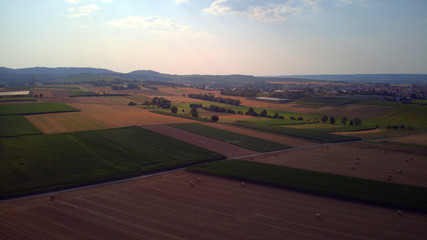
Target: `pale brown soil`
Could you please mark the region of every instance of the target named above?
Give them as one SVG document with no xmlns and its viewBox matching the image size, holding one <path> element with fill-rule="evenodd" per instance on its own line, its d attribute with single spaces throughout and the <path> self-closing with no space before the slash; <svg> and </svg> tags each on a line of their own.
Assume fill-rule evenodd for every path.
<svg viewBox="0 0 427 240">
<path fill-rule="evenodd" d="M 389 174 L 393 176 L 390 182 L 427 187 L 427 155 L 418 154 L 394 151 L 385 151 L 385 154 L 382 149 L 362 147 L 358 144 L 352 145 L 353 144 L 344 145 L 334 145 L 288 151 L 284 151 L 276 154 L 272 154 L 248 158 L 246 160 L 266 163 L 311 170 L 323 172 L 330 172 L 334 174 L 343 175 L 382 181 L 388 181 Z M 407 162 L 406 159 L 412 159 Z M 397 172 L 400 169 L 402 173 Z"/>
<path fill-rule="evenodd" d="M 17 104 L 31 103 L 35 103 L 32 101 L 9 101 L 5 102 L 0 102 L 0 106 L 1 105 Z"/>
<path fill-rule="evenodd" d="M 390 139 L 388 139 L 388 141 L 399 142 L 413 144 L 427 145 L 427 133 L 423 134 L 417 135 L 402 137 Z"/>
<path fill-rule="evenodd" d="M 231 158 L 239 156 L 253 154 L 257 152 L 252 151 L 239 146 L 214 139 L 193 133 L 166 125 L 156 125 L 154 126 L 146 126 L 147 129 L 157 132 L 164 135 L 178 139 L 197 146 L 208 149 L 215 152 L 225 155 L 227 158 Z"/>
<path fill-rule="evenodd" d="M 242 134 L 259 138 L 283 144 L 288 146 L 295 147 L 301 147 L 305 146 L 314 145 L 314 143 L 309 142 L 289 137 L 280 136 L 252 130 L 226 125 L 215 123 L 210 123 L 204 122 L 201 124 L 203 124 L 225 130 Z"/>
<path fill-rule="evenodd" d="M 364 119 L 364 118 L 368 118 L 372 117 L 386 113 L 395 109 L 395 108 L 390 107 L 376 106 L 358 105 L 354 104 L 348 104 L 343 106 L 335 107 L 326 107 L 318 109 L 313 109 L 309 112 L 319 114 L 324 114 L 329 116 L 352 117 L 356 117 Z"/>
<path fill-rule="evenodd" d="M 80 131 L 131 126 L 140 126 L 160 124 L 181 123 L 196 122 L 192 120 L 152 113 L 147 110 L 135 107 L 131 107 L 126 105 L 122 105 L 88 104 L 74 103 L 69 105 L 81 110 L 81 112 L 45 114 L 26 116 L 32 123 L 44 133 L 54 133 Z M 110 101 L 110 99 L 105 99 Z"/>
<path fill-rule="evenodd" d="M 39 197 L 0 203 L 0 234 L 3 239 L 169 239 L 333 239 L 339 240 L 368 239 L 414 239 L 424 239 L 427 234 L 427 215 L 405 212 L 401 216 L 394 210 L 335 200 L 246 183 L 244 188 L 238 181 L 180 171 L 173 173 L 88 189 L 55 194 L 56 200 L 50 201 L 48 195 Z M 322 215 L 320 219 L 315 217 L 316 212 Z M 188 183 L 193 180 L 193 187 Z"/>
<path fill-rule="evenodd" d="M 369 130 L 356 131 L 344 132 L 331 132 L 331 133 L 339 135 L 358 135 L 362 134 L 375 133 L 382 132 L 385 130 L 379 129 L 373 129 Z"/>
</svg>

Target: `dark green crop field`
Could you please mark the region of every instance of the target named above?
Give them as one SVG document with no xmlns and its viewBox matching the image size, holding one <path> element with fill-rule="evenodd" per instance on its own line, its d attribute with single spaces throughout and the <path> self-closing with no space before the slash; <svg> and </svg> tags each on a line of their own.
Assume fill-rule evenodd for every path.
<svg viewBox="0 0 427 240">
<path fill-rule="evenodd" d="M 80 132 L 43 135 L 37 135 L 9 138 L 0 138 L 0 198 L 4 198 L 67 188 L 102 182 L 186 166 L 190 164 L 224 158 L 224 156 L 202 148 L 138 127 L 128 127 L 124 128 Z"/>
<path fill-rule="evenodd" d="M 233 144 L 252 150 L 260 152 L 264 152 L 276 150 L 281 149 L 286 149 L 291 147 L 288 146 L 258 138 L 236 133 L 212 127 L 197 123 L 185 123 L 181 124 L 171 124 L 171 126 L 178 128 L 201 135 L 217 139 L 225 142 Z"/>
<path fill-rule="evenodd" d="M 332 134 L 320 129 L 298 129 L 274 125 L 265 124 L 253 122 L 248 122 L 238 121 L 229 124 L 264 131 L 270 132 L 278 134 L 292 136 L 320 142 L 332 143 L 339 142 L 351 141 L 360 140 L 360 138 L 353 137 L 340 135 Z"/>
<path fill-rule="evenodd" d="M 37 134 L 41 134 L 42 132 L 37 128 L 28 120 L 24 117 L 19 115 L 13 115 L 9 116 L 0 116 L 0 137 L 6 137 L 19 136 Z"/>
<path fill-rule="evenodd" d="M 79 110 L 63 103 L 28 103 L 26 104 L 16 104 L 0 105 L 0 116 L 3 115 L 25 115 L 34 114 L 49 113 L 62 112 L 66 112 L 81 111 Z"/>
<path fill-rule="evenodd" d="M 427 188 L 384 182 L 370 180 L 305 170 L 261 163 L 252 162 L 237 160 L 225 160 L 196 165 L 186 169 L 190 171 L 205 173 L 222 176 L 233 179 L 272 186 L 317 195 L 371 204 L 382 206 L 423 212 L 427 212 Z"/>
</svg>

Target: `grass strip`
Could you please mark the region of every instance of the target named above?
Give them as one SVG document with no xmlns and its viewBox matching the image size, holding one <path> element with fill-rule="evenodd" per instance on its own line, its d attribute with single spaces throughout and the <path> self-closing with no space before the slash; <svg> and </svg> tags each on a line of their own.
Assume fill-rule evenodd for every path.
<svg viewBox="0 0 427 240">
<path fill-rule="evenodd" d="M 38 134 L 43 133 L 28 120 L 24 117 L 20 115 L 11 115 L 9 116 L 0 116 L 0 137 L 11 137 L 27 135 Z"/>
<path fill-rule="evenodd" d="M 199 121 L 208 122 L 213 122 L 212 120 L 206 117 L 207 118 L 197 117 L 193 117 L 189 115 L 178 114 L 174 114 L 170 112 L 170 110 L 166 109 L 168 110 L 153 110 L 149 111 L 151 112 L 164 115 L 170 116 L 183 118 L 188 119 Z"/>
<path fill-rule="evenodd" d="M 63 103 L 28 103 L 26 104 L 14 104 L 0 105 L 0 115 L 27 115 L 34 114 L 51 113 L 64 112 L 68 112 L 81 111 L 79 110 Z"/>
<path fill-rule="evenodd" d="M 274 125 L 258 123 L 238 121 L 229 124 L 233 125 L 264 131 L 270 132 L 278 134 L 285 135 L 302 138 L 319 142 L 333 143 L 360 140 L 360 138 L 355 137 L 331 134 L 321 129 L 297 129 L 293 128 Z"/>
<path fill-rule="evenodd" d="M 222 155 L 139 127 L 127 127 L 123 128 L 69 133 L 37 135 L 9 138 L 0 138 L 0 199 L 49 191 L 103 182 L 183 167 L 196 163 L 226 158 Z"/>
<path fill-rule="evenodd" d="M 305 193 L 340 199 L 353 201 L 387 207 L 423 212 L 427 212 L 427 188 L 357 178 L 292 168 L 261 163 L 238 160 L 225 160 L 196 165 L 186 169 L 190 171 L 217 175 L 237 180 L 261 184 Z"/>
<path fill-rule="evenodd" d="M 197 123 L 183 123 L 181 124 L 171 124 L 171 126 L 187 131 L 208 137 L 217 139 L 222 141 L 240 146 L 245 148 L 259 152 L 266 152 L 281 149 L 286 149 L 292 147 L 281 144 L 269 141 L 262 139 L 241 134 L 213 127 L 212 127 Z"/>
</svg>

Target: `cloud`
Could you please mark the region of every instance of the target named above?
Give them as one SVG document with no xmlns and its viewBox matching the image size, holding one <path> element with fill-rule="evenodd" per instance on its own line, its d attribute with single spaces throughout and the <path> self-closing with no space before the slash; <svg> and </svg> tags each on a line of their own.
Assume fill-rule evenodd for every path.
<svg viewBox="0 0 427 240">
<path fill-rule="evenodd" d="M 167 18 L 163 18 L 156 16 L 147 17 L 137 16 L 129 16 L 114 21 L 110 21 L 108 24 L 115 27 L 124 29 L 145 30 L 155 34 L 160 37 L 167 39 L 203 39 L 208 38 L 209 34 L 205 32 L 195 32 L 188 26 L 176 23 Z"/>
<path fill-rule="evenodd" d="M 234 14 L 247 16 L 251 19 L 266 22 L 276 22 L 285 21 L 290 19 L 305 11 L 317 11 L 321 9 L 320 6 L 321 0 L 288 0 L 284 1 L 276 0 L 251 0 L 247 1 L 233 0 L 214 0 L 208 8 L 204 8 L 203 12 L 214 15 L 221 15 Z"/>
<path fill-rule="evenodd" d="M 83 0 L 67 0 L 67 3 L 71 4 L 75 4 L 80 2 Z"/>
<path fill-rule="evenodd" d="M 96 10 L 100 9 L 101 8 L 94 4 L 90 4 L 88 5 L 76 7 L 72 7 L 67 9 L 68 12 L 73 13 L 68 17 L 75 18 L 73 17 L 87 16 L 91 14 Z"/>
<path fill-rule="evenodd" d="M 179 3 L 177 4 L 182 3 L 188 3 L 188 0 L 175 0 L 175 3 Z"/>
<path fill-rule="evenodd" d="M 67 2 L 67 3 L 71 4 L 75 4 L 83 2 L 102 2 L 100 3 L 108 2 L 112 2 L 115 0 L 66 0 Z"/>
</svg>

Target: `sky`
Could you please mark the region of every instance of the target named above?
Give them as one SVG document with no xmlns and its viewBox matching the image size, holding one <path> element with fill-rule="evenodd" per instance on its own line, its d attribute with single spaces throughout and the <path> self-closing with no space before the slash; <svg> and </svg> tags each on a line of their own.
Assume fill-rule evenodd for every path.
<svg viewBox="0 0 427 240">
<path fill-rule="evenodd" d="M 125 73 L 135 70 L 151 70 L 172 74 L 243 74 L 261 76 L 325 74 L 427 73 L 427 0 L 189 0 L 0 0 L 0 66 L 12 68 L 41 67 L 83 67 L 104 68 Z"/>
</svg>

